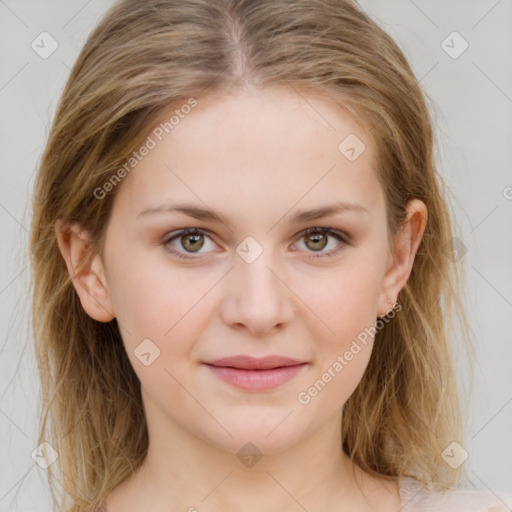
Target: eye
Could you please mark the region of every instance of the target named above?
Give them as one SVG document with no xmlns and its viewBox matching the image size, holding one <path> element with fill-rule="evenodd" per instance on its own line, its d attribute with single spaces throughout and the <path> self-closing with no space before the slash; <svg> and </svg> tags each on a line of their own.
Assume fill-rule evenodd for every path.
<svg viewBox="0 0 512 512">
<path fill-rule="evenodd" d="M 205 231 L 195 228 L 186 228 L 176 232 L 170 233 L 163 241 L 163 243 L 166 247 L 171 246 L 176 247 L 170 242 L 176 241 L 187 251 L 191 254 L 198 253 L 205 244 L 204 237 L 211 239 Z M 192 259 L 193 257 L 188 256 L 174 249 L 167 249 L 178 257 Z"/>
<path fill-rule="evenodd" d="M 311 258 L 328 257 L 335 256 L 341 249 L 344 245 L 349 244 L 349 239 L 347 235 L 337 230 L 330 228 L 309 228 L 301 233 L 300 240 L 305 239 L 304 246 L 311 251 L 318 253 L 310 256 Z M 335 238 L 339 242 L 332 250 L 320 252 L 328 245 L 328 238 L 330 237 Z"/>
<path fill-rule="evenodd" d="M 348 245 L 350 241 L 349 237 L 344 233 L 332 228 L 310 228 L 300 233 L 300 240 L 305 239 L 306 252 L 314 252 L 319 253 L 308 256 L 312 258 L 325 257 L 331 257 L 337 254 L 344 245 Z M 209 234 L 201 229 L 195 228 L 186 228 L 176 232 L 172 232 L 161 241 L 168 251 L 180 258 L 189 259 L 195 258 L 186 254 L 200 254 L 209 250 L 201 251 L 205 244 L 205 238 L 209 239 L 214 244 Z M 328 237 L 335 238 L 339 243 L 332 249 L 328 251 L 322 251 L 328 244 Z M 178 249 L 185 249 L 185 253 Z M 181 244 L 181 248 L 176 246 Z"/>
</svg>

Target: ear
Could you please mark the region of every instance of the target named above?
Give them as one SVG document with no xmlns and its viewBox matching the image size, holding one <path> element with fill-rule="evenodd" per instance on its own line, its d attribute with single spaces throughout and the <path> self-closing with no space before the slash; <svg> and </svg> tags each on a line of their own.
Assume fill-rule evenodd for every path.
<svg viewBox="0 0 512 512">
<path fill-rule="evenodd" d="M 383 283 L 383 288 L 379 298 L 378 309 L 378 316 L 383 317 L 392 310 L 393 306 L 396 302 L 399 292 L 405 285 L 411 273 L 417 250 L 421 242 L 428 218 L 428 211 L 424 202 L 418 199 L 414 199 L 408 202 L 406 209 L 407 213 L 402 227 L 395 237 L 395 253 L 389 256 L 390 263 L 386 272 Z M 391 298 L 391 303 L 387 300 Z"/>
<path fill-rule="evenodd" d="M 67 224 L 58 218 L 55 227 L 58 245 L 65 262 L 73 283 L 82 305 L 87 314 L 94 319 L 101 322 L 107 322 L 115 318 L 111 301 L 109 296 L 103 263 L 99 254 L 93 254 L 88 233 L 77 223 Z"/>
</svg>

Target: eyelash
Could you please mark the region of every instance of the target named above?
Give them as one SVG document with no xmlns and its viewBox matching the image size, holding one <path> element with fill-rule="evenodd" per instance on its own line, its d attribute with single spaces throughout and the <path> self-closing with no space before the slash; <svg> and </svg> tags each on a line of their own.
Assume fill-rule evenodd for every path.
<svg viewBox="0 0 512 512">
<path fill-rule="evenodd" d="M 299 240 L 307 235 L 314 234 L 330 235 L 342 243 L 340 246 L 328 252 L 311 255 L 309 258 L 314 258 L 333 257 L 341 250 L 344 245 L 350 245 L 349 237 L 344 233 L 332 228 L 327 228 L 319 227 L 317 228 L 308 228 L 300 233 Z M 196 228 L 186 228 L 169 234 L 170 236 L 166 236 L 161 244 L 167 247 L 170 243 L 172 241 L 184 235 L 204 235 L 210 238 L 212 237 L 206 231 Z M 190 260 L 197 259 L 197 256 L 186 256 L 182 253 L 173 249 L 166 249 L 174 255 L 180 258 Z"/>
</svg>

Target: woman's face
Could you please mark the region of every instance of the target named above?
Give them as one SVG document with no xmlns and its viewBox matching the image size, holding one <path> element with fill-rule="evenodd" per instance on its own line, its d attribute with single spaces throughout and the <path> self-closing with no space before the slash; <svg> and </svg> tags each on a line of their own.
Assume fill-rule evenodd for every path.
<svg viewBox="0 0 512 512">
<path fill-rule="evenodd" d="M 391 308 L 387 298 L 394 300 L 407 275 L 396 276 L 387 242 L 385 199 L 375 171 L 375 146 L 359 125 L 342 110 L 316 96 L 303 96 L 290 89 L 274 89 L 201 98 L 168 134 L 157 129 L 149 135 L 155 142 L 119 185 L 108 227 L 102 263 L 108 295 L 105 304 L 116 316 L 129 359 L 140 381 L 150 434 L 174 429 L 234 453 L 250 442 L 262 453 L 276 453 L 303 441 L 326 424 L 340 419 L 342 407 L 361 380 L 371 354 L 375 319 Z M 258 362 L 250 359 L 266 358 L 267 370 L 255 369 Z"/>
</svg>

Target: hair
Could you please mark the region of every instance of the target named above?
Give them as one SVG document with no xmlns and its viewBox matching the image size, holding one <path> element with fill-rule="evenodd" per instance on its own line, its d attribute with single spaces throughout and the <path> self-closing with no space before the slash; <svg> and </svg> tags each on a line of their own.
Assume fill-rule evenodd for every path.
<svg viewBox="0 0 512 512">
<path fill-rule="evenodd" d="M 34 339 L 41 386 L 39 443 L 47 440 L 60 456 L 47 470 L 52 499 L 71 512 L 92 510 L 103 502 L 110 491 L 139 467 L 148 451 L 148 433 L 138 379 L 127 356 L 116 320 L 101 323 L 85 314 L 56 241 L 56 221 L 77 222 L 90 234 L 93 254 L 102 254 L 107 223 L 120 183 L 98 200 L 97 193 L 147 137 L 151 128 L 169 109 L 236 87 L 290 87 L 307 94 L 320 94 L 345 109 L 366 128 L 376 146 L 378 178 L 385 192 L 388 233 L 390 242 L 402 226 L 408 201 L 419 197 L 428 207 L 428 221 L 407 282 L 400 295 L 402 310 L 377 333 L 368 366 L 356 390 L 344 405 L 341 442 L 344 452 L 367 473 L 392 477 L 411 476 L 442 491 L 458 485 L 466 475 L 464 466 L 454 469 L 444 462 L 441 454 L 452 441 L 464 444 L 464 420 L 454 361 L 454 319 L 458 318 L 457 332 L 464 332 L 462 346 L 470 348 L 469 325 L 461 302 L 464 267 L 450 257 L 455 231 L 448 191 L 436 168 L 434 135 L 427 97 L 398 44 L 353 0 L 122 0 L 111 7 L 87 40 L 71 72 L 59 102 L 37 173 L 30 238 L 33 297 L 32 307 Z"/>
</svg>

